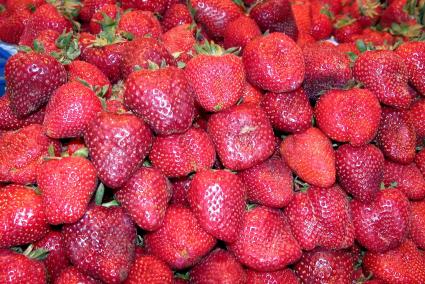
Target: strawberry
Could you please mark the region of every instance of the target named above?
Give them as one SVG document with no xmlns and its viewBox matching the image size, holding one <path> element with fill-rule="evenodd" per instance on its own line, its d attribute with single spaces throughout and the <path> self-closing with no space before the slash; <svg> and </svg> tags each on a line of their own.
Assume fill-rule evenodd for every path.
<svg viewBox="0 0 425 284">
<path fill-rule="evenodd" d="M 418 201 L 416 202 L 410 202 L 411 210 L 411 221 L 410 225 L 409 234 L 410 237 L 419 248 L 424 249 L 425 247 L 425 233 L 423 229 L 423 228 L 425 224 L 425 201 Z"/>
<path fill-rule="evenodd" d="M 377 193 L 376 199 L 369 203 L 365 203 L 355 200 L 351 203 L 352 213 L 356 236 L 356 240 L 363 246 L 372 252 L 384 252 L 397 247 L 406 239 L 408 232 L 410 216 L 410 212 L 409 201 L 403 193 L 397 189 L 384 189 Z"/>
<path fill-rule="evenodd" d="M 286 265 L 296 262 L 301 256 L 301 250 L 299 245 L 292 234 L 286 218 L 280 210 L 270 208 L 262 206 L 257 207 L 245 212 L 244 217 L 241 223 L 242 227 L 237 240 L 233 244 L 228 244 L 228 249 L 236 255 L 237 260 L 249 268 L 259 271 L 272 271 L 285 268 Z"/>
<path fill-rule="evenodd" d="M 192 30 L 190 24 L 180 25 L 173 28 L 164 33 L 161 37 L 162 42 L 168 53 L 174 55 L 178 55 L 177 60 L 181 62 L 186 63 L 192 58 L 195 53 L 194 47 L 196 43 L 193 30 Z"/>
<path fill-rule="evenodd" d="M 242 57 L 245 68 L 248 81 L 254 85 L 263 89 L 276 93 L 294 91 L 300 86 L 304 78 L 305 66 L 302 51 L 291 38 L 282 33 L 271 33 L 271 34 L 255 38 L 248 43 L 245 47 L 244 52 Z"/>
<path fill-rule="evenodd" d="M 380 2 L 376 0 L 363 0 L 359 1 L 353 1 L 350 8 L 350 14 L 355 18 L 356 18 L 360 25 L 365 28 L 375 25 L 379 19 L 382 12 L 382 8 Z"/>
<path fill-rule="evenodd" d="M 341 43 L 353 41 L 352 36 L 355 35 L 360 34 L 362 31 L 362 27 L 361 25 L 356 19 L 346 15 L 341 15 L 336 17 L 334 27 L 334 31 L 333 33 L 336 40 L 336 41 Z"/>
<path fill-rule="evenodd" d="M 266 115 L 259 106 L 246 103 L 215 114 L 211 116 L 208 122 L 208 131 L 211 136 L 217 151 L 219 158 L 225 167 L 234 170 L 241 170 L 249 168 L 267 159 L 273 153 L 275 145 L 273 131 L 271 125 Z"/>
<path fill-rule="evenodd" d="M 384 50 L 378 50 L 374 51 L 367 51 L 361 54 L 357 59 L 354 66 L 354 78 L 364 84 L 364 86 L 375 94 L 381 103 L 398 108 L 408 108 L 412 101 L 412 97 L 408 90 L 408 71 L 402 58 L 392 51 Z"/>
<path fill-rule="evenodd" d="M 415 163 L 416 165 L 420 170 L 423 176 L 425 176 L 425 150 L 420 150 L 422 151 L 418 152 L 415 158 Z"/>
<path fill-rule="evenodd" d="M 243 15 L 228 24 L 225 28 L 223 34 L 224 39 L 223 44 L 225 48 L 239 47 L 243 50 L 247 43 L 256 37 L 261 35 L 261 31 L 256 22 L 251 18 L 247 16 Z"/>
<path fill-rule="evenodd" d="M 118 25 L 118 32 L 125 33 L 129 33 L 135 37 L 143 37 L 149 35 L 154 38 L 159 38 L 162 33 L 162 28 L 158 20 L 152 12 L 148 11 L 141 11 L 137 10 L 135 11 L 131 11 L 122 15 Z"/>
<path fill-rule="evenodd" d="M 425 99 L 419 99 L 414 102 L 409 110 L 411 119 L 414 126 L 417 137 L 417 139 L 421 139 L 425 138 L 425 124 L 423 123 L 425 120 Z"/>
<path fill-rule="evenodd" d="M 331 187 L 335 182 L 336 169 L 335 168 L 335 156 L 331 142 L 319 129 L 311 127 L 304 132 L 299 134 L 293 134 L 284 139 L 280 147 L 281 156 L 291 169 L 304 181 L 315 186 L 324 187 Z"/>
<path fill-rule="evenodd" d="M 371 144 L 359 147 L 355 147 L 348 144 L 343 144 L 335 151 L 337 177 L 339 183 L 343 189 L 361 202 L 369 202 L 375 199 L 375 197 L 378 192 L 383 177 L 384 161 L 384 157 L 381 151 L 375 146 Z"/>
<path fill-rule="evenodd" d="M 289 204 L 285 209 L 285 214 L 288 218 L 293 233 L 303 250 L 311 250 L 319 246 L 328 249 L 343 249 L 352 246 L 354 241 L 354 230 L 351 218 L 349 205 L 346 194 L 337 185 L 332 187 L 326 188 L 313 187 L 304 192 L 297 193 Z"/>
<path fill-rule="evenodd" d="M 296 42 L 298 35 L 298 31 L 294 15 L 292 11 L 290 1 L 288 0 L 268 0 L 264 1 L 259 1 L 250 11 L 250 17 L 254 19 L 263 32 L 268 30 L 271 32 L 280 32 L 285 34 L 291 38 Z"/>
<path fill-rule="evenodd" d="M 408 42 L 404 43 L 397 48 L 396 52 L 400 57 L 404 59 L 405 64 L 406 64 L 409 76 L 409 80 L 414 87 L 418 90 L 418 92 L 425 96 L 425 43 L 420 41 L 416 42 Z"/>
<path fill-rule="evenodd" d="M 203 169 L 207 169 L 213 166 L 215 158 L 215 149 L 210 137 L 203 129 L 191 127 L 187 132 L 180 134 L 175 134 L 164 137 L 157 137 L 154 142 L 149 157 L 154 167 L 160 169 L 167 177 L 182 177 L 188 175 L 189 173 L 199 171 Z"/>
<path fill-rule="evenodd" d="M 350 90 L 331 90 L 322 95 L 318 101 L 315 108 L 315 114 L 318 126 L 327 136 L 336 141 L 341 142 L 349 142 L 354 146 L 360 146 L 369 143 L 375 136 L 378 130 L 381 118 L 381 108 L 378 100 L 373 93 L 366 89 L 359 89 L 355 88 Z"/>
<path fill-rule="evenodd" d="M 191 24 L 193 20 L 192 19 L 190 12 L 187 6 L 183 4 L 178 3 L 169 7 L 166 11 L 163 18 L 161 23 L 164 30 L 167 31 L 173 28 L 174 27 L 182 25 Z"/>
<path fill-rule="evenodd" d="M 115 4 L 116 0 L 84 0 L 83 5 L 80 10 L 79 13 L 79 18 L 84 22 L 90 22 L 91 19 L 96 12 L 100 10 L 103 6 L 111 4 L 111 5 Z"/>
<path fill-rule="evenodd" d="M 128 181 L 115 195 L 117 199 L 126 210 L 130 216 L 139 227 L 145 230 L 152 231 L 159 229 L 161 227 L 165 214 L 168 202 L 171 196 L 171 185 L 165 176 L 158 170 L 154 168 L 148 168 L 144 167 L 135 172 L 135 173 Z"/>
<path fill-rule="evenodd" d="M 224 241 L 230 243 L 234 242 L 238 238 L 240 226 L 244 211 L 246 190 L 240 178 L 234 174 L 224 170 L 205 170 L 195 174 L 192 180 L 187 194 L 187 198 L 191 209 L 198 220 L 201 227 L 208 233 L 216 238 Z"/>
<path fill-rule="evenodd" d="M 271 207 L 281 208 L 286 207 L 293 197 L 293 184 L 292 172 L 282 159 L 277 156 L 273 156 L 264 162 L 243 171 L 238 174 L 247 188 L 247 197 L 249 201 L 255 203 Z"/>
<path fill-rule="evenodd" d="M 36 38 L 34 40 L 33 46 L 40 48 L 42 52 L 45 52 L 46 54 L 50 54 L 53 52 L 59 53 L 60 51 L 56 44 L 57 39 L 62 35 L 60 33 L 56 31 L 51 29 L 47 29 L 40 32 Z"/>
<path fill-rule="evenodd" d="M 337 47 L 330 43 L 324 42 L 317 42 L 310 44 L 306 44 L 303 49 L 303 51 L 305 62 L 305 78 L 303 86 L 308 95 L 311 99 L 315 99 L 325 91 L 332 89 L 336 89 L 341 88 L 347 84 L 350 79 L 352 79 L 352 72 L 350 66 L 350 61 L 344 53 L 340 51 Z"/>
<path fill-rule="evenodd" d="M 122 283 L 127 277 L 134 259 L 134 255 L 136 235 L 136 229 L 131 219 L 126 215 L 121 207 L 113 206 L 108 208 L 103 206 L 96 205 L 92 205 L 78 222 L 62 227 L 69 259 L 76 268 L 82 272 L 108 283 Z"/>
<path fill-rule="evenodd" d="M 187 199 L 187 193 L 190 187 L 191 179 L 187 177 L 177 179 L 173 180 L 172 185 L 172 196 L 170 202 L 172 204 L 178 204 L 183 205 L 187 207 L 189 207 L 189 203 Z"/>
<path fill-rule="evenodd" d="M 0 189 L 0 219 L 2 224 L 0 232 L 0 248 L 26 244 L 39 240 L 48 232 L 48 226 L 43 206 L 42 197 L 36 193 L 33 189 L 24 186 L 11 184 Z"/>
<path fill-rule="evenodd" d="M 300 284 L 299 280 L 295 275 L 293 271 L 289 269 L 282 269 L 284 270 L 280 270 L 272 272 L 260 272 L 253 270 L 246 270 L 247 279 L 247 283 L 254 284 L 266 284 L 277 283 L 296 284 Z"/>
<path fill-rule="evenodd" d="M 127 79 L 125 85 L 124 101 L 125 105 L 137 115 L 144 119 L 144 120 L 157 135 L 167 135 L 186 132 L 192 124 L 194 116 L 194 100 L 190 86 L 184 72 L 180 69 L 173 67 L 155 70 L 142 70 L 131 73 Z"/>
<path fill-rule="evenodd" d="M 53 92 L 60 86 L 66 82 L 66 72 L 64 68 L 55 58 L 50 55 L 32 52 L 26 53 L 19 52 L 11 57 L 7 62 L 5 68 L 5 78 L 7 82 L 7 86 L 10 102 L 10 106 L 14 114 L 19 118 L 25 117 L 38 110 L 48 102 Z"/>
<path fill-rule="evenodd" d="M 25 9 L 20 9 L 19 11 L 11 14 L 7 16 L 5 16 L 4 20 L 0 20 L 0 40 L 12 44 L 18 44 L 19 40 L 23 33 L 27 22 L 31 15 L 29 11 Z"/>
<path fill-rule="evenodd" d="M 111 4 L 103 5 L 98 11 L 94 13 L 90 20 L 89 29 L 92 34 L 100 34 L 103 30 L 116 29 L 122 14 L 122 9 L 113 3 Z"/>
<path fill-rule="evenodd" d="M 261 90 L 251 85 L 250 83 L 246 82 L 241 99 L 241 103 L 250 103 L 258 105 L 260 104 L 263 97 Z"/>
<path fill-rule="evenodd" d="M 386 283 L 425 283 L 425 272 L 422 267 L 425 267 L 425 259 L 421 251 L 417 249 L 413 242 L 408 240 L 397 248 L 384 253 L 367 252 L 363 260 L 365 270 L 373 274 L 377 278 L 382 280 Z"/>
<path fill-rule="evenodd" d="M 162 14 L 167 7 L 168 1 L 166 0 L 145 0 L 141 1 L 137 0 L 123 0 L 121 1 L 120 1 L 124 10 L 129 9 L 135 9 L 139 10 L 155 12 L 161 14 Z"/>
<path fill-rule="evenodd" d="M 311 34 L 315 40 L 323 40 L 328 38 L 331 36 L 333 29 L 333 25 L 332 21 L 333 19 L 333 15 L 331 11 L 329 11 L 329 5 L 324 5 L 316 1 L 311 1 L 311 16 L 312 14 L 311 23 Z"/>
<path fill-rule="evenodd" d="M 190 271 L 190 283 L 198 284 L 205 283 L 226 283 L 243 284 L 247 282 L 245 282 L 246 276 L 245 272 L 240 263 L 236 260 L 234 256 L 227 251 L 222 249 L 216 249 L 207 256 Z"/>
<path fill-rule="evenodd" d="M 127 284 L 150 283 L 158 283 L 169 284 L 173 283 L 173 274 L 170 268 L 162 261 L 156 257 L 151 255 L 140 255 L 142 256 L 137 256 L 127 278 L 125 282 Z"/>
<path fill-rule="evenodd" d="M 57 284 L 100 284 L 100 281 L 96 280 L 89 276 L 81 272 L 73 266 L 69 266 L 69 267 L 65 269 L 60 273 L 58 277 L 54 283 Z"/>
<path fill-rule="evenodd" d="M 7 8 L 7 11 L 14 13 L 16 13 L 24 10 L 31 11 L 35 10 L 37 8 L 43 4 L 45 4 L 45 1 L 41 0 L 5 0 L 4 3 Z"/>
<path fill-rule="evenodd" d="M 403 23 L 408 22 L 411 18 L 410 14 L 409 16 L 409 11 L 406 6 L 408 6 L 408 0 L 392 0 L 386 8 L 381 15 L 380 24 L 383 28 L 391 27 L 393 23 Z"/>
<path fill-rule="evenodd" d="M 45 109 L 43 108 L 36 112 L 22 119 L 18 118 L 13 112 L 10 106 L 10 101 L 9 96 L 7 93 L 2 97 L 0 99 L 0 130 L 8 131 L 13 130 L 17 130 L 28 125 L 33 124 L 39 124 L 43 123 L 44 118 L 45 114 Z"/>
<path fill-rule="evenodd" d="M 391 186 L 391 184 L 395 182 L 397 185 L 396 187 L 402 192 L 411 200 L 420 200 L 425 198 L 425 180 L 421 172 L 414 163 L 407 165 L 398 164 L 390 161 L 386 161 L 384 169 L 383 181 L 386 186 Z"/>
<path fill-rule="evenodd" d="M 391 34 L 387 32 L 377 31 L 370 28 L 367 28 L 363 30 L 361 34 L 354 35 L 351 37 L 354 42 L 351 43 L 355 46 L 357 45 L 354 43 L 360 40 L 367 44 L 370 44 L 374 46 L 386 46 L 394 44 L 395 39 Z M 359 52 L 359 51 L 356 46 L 356 51 Z"/>
<path fill-rule="evenodd" d="M 301 259 L 295 266 L 295 272 L 299 277 L 303 283 L 352 283 L 353 277 L 354 258 L 351 252 L 344 250 L 335 251 L 319 248 L 305 253 L 304 253 Z"/>
<path fill-rule="evenodd" d="M 311 2 L 308 0 L 300 0 L 296 1 L 291 1 L 291 5 L 292 11 L 297 28 L 298 32 L 298 41 L 301 36 L 305 35 L 310 34 L 311 30 L 311 24 L 312 19 L 311 14 Z"/>
<path fill-rule="evenodd" d="M 311 127 L 311 123 L 313 116 L 313 110 L 306 94 L 302 88 L 300 88 L 294 91 L 285 93 L 268 93 L 264 95 L 261 104 L 262 107 L 266 113 L 274 129 L 285 132 L 294 133 L 299 133 L 304 131 Z"/>
<path fill-rule="evenodd" d="M 174 269 L 182 269 L 192 266 L 196 263 L 214 247 L 216 240 L 202 229 L 193 213 L 188 209 L 179 205 L 170 205 L 167 210 L 164 220 L 163 226 L 158 230 L 145 235 L 145 245 L 148 252 L 155 255 L 167 263 Z"/>
</svg>

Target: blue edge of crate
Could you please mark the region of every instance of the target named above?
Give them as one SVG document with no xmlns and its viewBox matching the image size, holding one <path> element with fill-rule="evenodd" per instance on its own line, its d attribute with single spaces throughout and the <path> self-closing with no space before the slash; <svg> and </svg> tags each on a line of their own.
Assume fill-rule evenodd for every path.
<svg viewBox="0 0 425 284">
<path fill-rule="evenodd" d="M 15 53 L 16 53 L 16 46 L 4 43 L 0 41 L 0 97 L 3 96 L 5 89 L 6 81 L 5 83 L 4 72 L 4 67 L 9 57 Z"/>
</svg>

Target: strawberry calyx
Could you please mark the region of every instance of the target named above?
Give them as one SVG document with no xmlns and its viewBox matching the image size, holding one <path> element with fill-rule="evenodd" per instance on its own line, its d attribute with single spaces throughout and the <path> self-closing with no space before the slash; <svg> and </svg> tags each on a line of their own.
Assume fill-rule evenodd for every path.
<svg viewBox="0 0 425 284">
<path fill-rule="evenodd" d="M 31 259 L 36 260 L 44 260 L 48 255 L 49 251 L 45 249 L 41 248 L 37 249 L 34 249 L 34 245 L 32 244 L 31 243 L 22 253 L 22 254 Z"/>
<path fill-rule="evenodd" d="M 63 15 L 63 16 L 71 22 L 75 31 L 79 31 L 81 27 L 80 23 L 74 19 L 77 18 L 82 7 L 82 5 L 81 1 L 77 0 L 47 0 L 48 3 L 54 6 L 55 6 L 59 13 Z"/>
<path fill-rule="evenodd" d="M 58 38 L 55 43 L 56 45 L 60 50 L 59 52 L 53 52 L 49 53 L 54 57 L 60 62 L 65 65 L 68 65 L 80 55 L 81 51 L 80 47 L 79 47 L 77 35 L 76 35 L 72 32 L 63 32 Z"/>
<path fill-rule="evenodd" d="M 189 272 L 183 273 L 176 272 L 174 275 L 174 278 L 179 279 L 180 279 L 184 280 L 189 281 L 190 277 L 190 273 Z"/>
<path fill-rule="evenodd" d="M 226 50 L 212 41 L 211 42 L 206 40 L 205 39 L 204 44 L 201 45 L 197 44 L 195 46 L 195 50 L 196 50 L 198 54 L 207 55 L 218 56 L 222 56 L 228 54 L 232 54 L 232 53 L 236 55 L 241 51 L 240 47 L 233 47 Z"/>
<path fill-rule="evenodd" d="M 95 196 L 95 204 L 99 206 L 107 207 L 108 208 L 114 206 L 119 206 L 119 205 L 118 201 L 114 200 L 112 200 L 106 203 L 102 203 L 103 201 L 104 196 L 105 192 L 105 186 L 102 184 L 104 183 L 100 183 L 96 191 Z"/>
<path fill-rule="evenodd" d="M 357 21 L 356 19 L 349 16 L 345 16 L 335 22 L 334 26 L 336 29 L 340 29 L 342 28 L 350 25 Z"/>
<path fill-rule="evenodd" d="M 381 6 L 380 2 L 375 0 L 357 0 L 357 2 L 359 9 L 361 15 L 364 16 L 371 18 L 378 16 L 377 9 L 378 8 Z"/>
<path fill-rule="evenodd" d="M 330 11 L 330 8 L 328 4 L 324 4 L 320 10 L 320 14 L 322 14 L 326 16 L 331 20 L 333 21 L 335 18 L 334 14 Z"/>
<path fill-rule="evenodd" d="M 258 206 L 255 204 L 246 204 L 246 211 L 248 212 L 252 210 Z"/>
<path fill-rule="evenodd" d="M 298 176 L 294 178 L 294 183 L 295 191 L 304 193 L 305 192 L 309 189 L 310 185 L 309 184 L 304 182 L 300 180 Z"/>
<path fill-rule="evenodd" d="M 384 182 L 381 182 L 380 186 L 380 190 L 384 190 L 397 188 L 398 184 L 397 182 L 391 182 L 389 186 L 387 187 L 386 187 Z"/>
<path fill-rule="evenodd" d="M 389 28 L 390 33 L 397 36 L 401 36 L 409 39 L 414 38 L 420 37 L 423 33 L 423 31 L 424 27 L 422 25 L 418 24 L 414 24 L 400 23 L 401 24 L 396 23 L 392 23 L 390 30 Z"/>
</svg>

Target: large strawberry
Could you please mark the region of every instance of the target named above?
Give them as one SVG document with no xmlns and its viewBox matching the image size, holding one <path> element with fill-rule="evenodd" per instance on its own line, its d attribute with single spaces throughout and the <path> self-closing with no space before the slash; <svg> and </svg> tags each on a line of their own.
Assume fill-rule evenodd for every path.
<svg viewBox="0 0 425 284">
<path fill-rule="evenodd" d="M 208 122 L 208 131 L 211 136 L 214 143 L 220 159 L 224 166 L 233 170 L 241 170 L 249 168 L 267 159 L 273 153 L 275 144 L 273 132 L 271 125 L 264 111 L 257 105 L 245 103 L 215 114 L 211 116 Z"/>
<path fill-rule="evenodd" d="M 44 119 L 45 109 L 43 108 L 36 112 L 26 117 L 21 119 L 16 116 L 13 112 L 10 106 L 10 101 L 9 96 L 7 93 L 2 97 L 0 99 L 0 130 L 8 131 L 11 130 L 17 130 L 30 124 L 42 124 Z"/>
<path fill-rule="evenodd" d="M 0 228 L 0 247 L 7 247 L 27 244 L 41 239 L 47 232 L 48 228 L 42 200 L 42 197 L 34 191 L 34 189 L 19 185 L 9 185 L 0 189 L 0 218 L 2 225 Z"/>
<path fill-rule="evenodd" d="M 323 188 L 313 187 L 308 189 L 307 192 L 298 192 L 293 199 L 285 209 L 285 214 L 288 218 L 293 233 L 302 248 L 306 250 L 311 250 L 318 246 L 329 249 L 343 249 L 352 246 L 354 241 L 354 228 L 352 222 L 350 209 L 346 194 L 341 189 L 338 185 L 328 188 Z"/>
<path fill-rule="evenodd" d="M 247 78 L 252 84 L 266 90 L 279 93 L 282 92 L 294 91 L 301 85 L 304 79 L 305 67 L 304 59 L 301 48 L 297 46 L 295 42 L 289 37 L 282 33 L 271 33 L 271 34 L 255 38 L 246 45 L 242 57 L 246 72 Z"/>
<path fill-rule="evenodd" d="M 167 210 L 163 225 L 159 230 L 149 233 L 145 235 L 145 244 L 148 252 L 157 256 L 169 264 L 172 268 L 179 269 L 190 267 L 196 263 L 214 247 L 216 240 L 202 229 L 193 213 L 188 209 L 179 205 L 170 205 Z"/>
<path fill-rule="evenodd" d="M 53 92 L 60 86 L 66 82 L 67 77 L 65 69 L 55 58 L 50 55 L 32 52 L 27 53 L 19 52 L 8 60 L 5 67 L 5 78 L 7 82 L 7 86 L 10 102 L 10 106 L 14 114 L 21 118 L 26 116 L 38 110 L 48 102 Z"/>
<path fill-rule="evenodd" d="M 101 284 L 101 282 L 97 280 L 94 279 L 86 274 L 83 273 L 73 266 L 69 266 L 69 267 L 63 270 L 55 281 L 54 283 L 57 284 Z"/>
<path fill-rule="evenodd" d="M 396 163 L 390 161 L 386 161 L 385 163 L 383 179 L 385 186 L 391 186 L 392 183 L 396 183 L 396 187 L 406 195 L 409 199 L 414 200 L 420 200 L 425 198 L 425 181 L 424 177 L 420 171 L 414 163 L 408 165 L 404 165 Z"/>
<path fill-rule="evenodd" d="M 299 280 L 295 275 L 293 271 L 289 269 L 285 269 L 271 272 L 260 272 L 253 270 L 248 270 L 250 269 L 246 270 L 247 279 L 247 283 L 254 284 L 276 283 L 295 284 L 300 284 Z"/>
<path fill-rule="evenodd" d="M 166 263 L 156 257 L 152 255 L 141 255 L 137 256 L 127 278 L 125 282 L 127 284 L 152 283 L 173 284 L 173 274 L 171 270 Z"/>
<path fill-rule="evenodd" d="M 409 76 L 409 80 L 412 84 L 421 94 L 425 96 L 425 43 L 418 41 L 416 42 L 408 42 L 404 43 L 396 49 L 396 53 L 403 58 L 407 68 Z"/>
<path fill-rule="evenodd" d="M 183 71 L 174 67 L 169 68 L 154 70 L 142 70 L 131 73 L 127 79 L 125 85 L 124 101 L 127 107 L 137 115 L 144 119 L 157 135 L 167 135 L 186 132 L 192 124 L 195 109 L 192 91 Z"/>
<path fill-rule="evenodd" d="M 299 134 L 294 134 L 285 138 L 280 147 L 280 152 L 282 157 L 291 169 L 302 179 L 306 182 L 313 185 L 323 187 L 331 187 L 335 182 L 336 171 L 335 166 L 335 154 L 331 142 L 319 129 L 311 127 L 304 132 Z"/>
<path fill-rule="evenodd" d="M 191 182 L 187 197 L 191 208 L 199 223 L 204 230 L 216 238 L 230 243 L 234 242 L 238 237 L 245 206 L 246 191 L 242 182 L 238 176 L 225 170 L 205 170 L 195 174 Z"/>
<path fill-rule="evenodd" d="M 425 247 L 425 232 L 423 229 L 425 225 L 425 201 L 418 201 L 416 202 L 412 202 L 410 203 L 411 207 L 411 221 L 410 225 L 409 234 L 410 237 L 419 248 L 424 249 Z"/>
<path fill-rule="evenodd" d="M 146 124 L 135 116 L 131 114 L 118 114 L 103 112 L 89 124 L 84 135 L 84 139 L 89 150 L 90 156 L 95 167 L 99 178 L 109 187 L 116 188 L 123 186 L 130 177 L 140 163 L 144 159 L 150 148 L 152 143 L 152 135 L 150 130 Z"/>
<path fill-rule="evenodd" d="M 134 11 L 130 11 L 122 15 L 118 25 L 118 32 L 125 33 L 130 33 L 134 37 L 143 37 L 149 35 L 154 38 L 159 38 L 162 33 L 162 29 L 160 24 L 158 20 L 153 13 L 149 11 L 144 11 L 136 10 Z"/>
<path fill-rule="evenodd" d="M 92 204 L 82 218 L 76 223 L 64 226 L 63 229 L 68 256 L 73 265 L 83 272 L 93 277 L 108 283 L 122 283 L 127 277 L 134 259 L 134 255 L 136 235 L 136 228 L 130 217 L 125 214 L 123 208 L 115 206 L 109 208 Z"/>
<path fill-rule="evenodd" d="M 238 47 L 242 49 L 246 46 L 246 44 L 254 38 L 261 35 L 261 31 L 256 22 L 251 18 L 247 16 L 242 15 L 227 25 L 224 31 L 223 36 L 224 37 L 223 44 L 225 48 Z"/>
</svg>

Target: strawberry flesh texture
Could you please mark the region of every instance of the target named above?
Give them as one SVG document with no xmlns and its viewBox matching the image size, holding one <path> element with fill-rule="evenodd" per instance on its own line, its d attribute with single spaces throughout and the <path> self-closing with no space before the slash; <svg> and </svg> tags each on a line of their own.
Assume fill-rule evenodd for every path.
<svg viewBox="0 0 425 284">
<path fill-rule="evenodd" d="M 7 283 L 25 283 L 42 284 L 47 283 L 46 274 L 46 269 L 42 262 L 35 260 L 29 258 L 22 254 L 19 254 L 7 249 L 0 249 L 0 278 Z"/>
<path fill-rule="evenodd" d="M 416 245 L 419 248 L 424 249 L 425 247 L 425 232 L 423 229 L 425 225 L 425 201 L 415 201 L 417 202 L 412 202 L 410 203 L 411 209 L 411 222 L 410 224 L 409 235 L 412 240 Z"/>
<path fill-rule="evenodd" d="M 10 106 L 10 101 L 7 93 L 2 97 L 0 99 L 0 130 L 8 131 L 13 130 L 17 130 L 31 124 L 42 124 L 44 119 L 45 113 L 45 108 L 42 108 L 38 111 L 22 119 L 18 118 L 13 112 Z"/>
<path fill-rule="evenodd" d="M 246 283 L 256 284 L 275 283 L 298 284 L 300 283 L 298 278 L 295 275 L 293 271 L 289 269 L 285 269 L 271 272 L 260 272 L 253 270 L 247 269 L 246 272 L 247 277 L 247 281 Z"/>
<path fill-rule="evenodd" d="M 137 11 L 132 11 L 123 14 L 119 22 L 118 27 L 118 32 L 123 33 L 128 33 L 132 34 L 135 38 L 140 37 L 144 37 L 148 35 L 154 38 L 159 38 L 162 33 L 162 28 L 159 21 L 152 12 L 136 10 Z"/>
<path fill-rule="evenodd" d="M 131 269 L 128 277 L 125 282 L 127 284 L 150 283 L 160 283 L 169 284 L 173 283 L 173 273 L 166 263 L 165 263 L 156 257 L 152 255 L 141 255 L 137 256 Z"/>
</svg>

